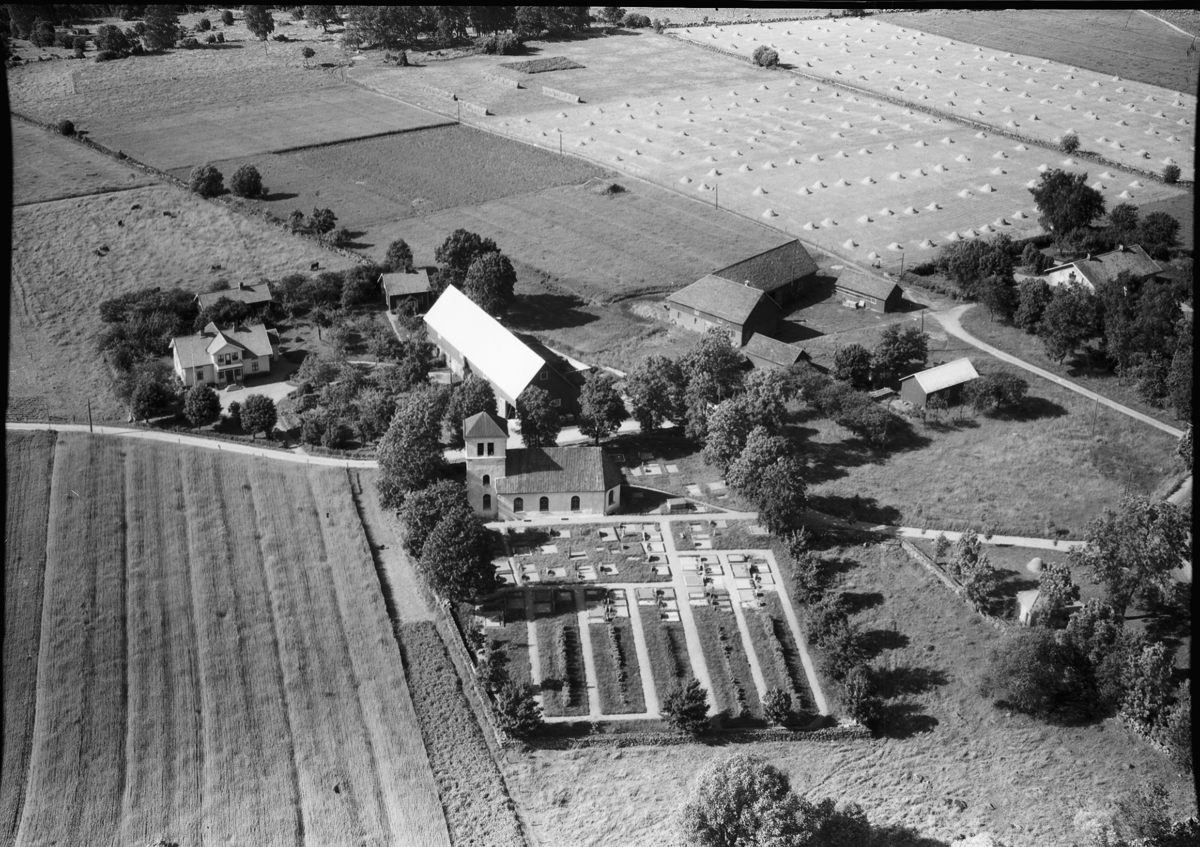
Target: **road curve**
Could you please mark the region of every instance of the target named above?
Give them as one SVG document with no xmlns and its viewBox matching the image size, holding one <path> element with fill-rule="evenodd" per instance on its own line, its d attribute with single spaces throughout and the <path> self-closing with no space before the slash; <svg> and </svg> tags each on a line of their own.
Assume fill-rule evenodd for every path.
<svg viewBox="0 0 1200 847">
<path fill-rule="evenodd" d="M 1178 439 L 1183 435 L 1182 431 L 1096 393 L 989 345 L 974 337 L 961 326 L 961 317 L 972 304 L 964 304 L 942 312 L 934 312 L 930 315 L 950 334 L 1005 362 L 1012 364 L 1104 405 L 1130 417 L 1154 427 Z"/>
</svg>

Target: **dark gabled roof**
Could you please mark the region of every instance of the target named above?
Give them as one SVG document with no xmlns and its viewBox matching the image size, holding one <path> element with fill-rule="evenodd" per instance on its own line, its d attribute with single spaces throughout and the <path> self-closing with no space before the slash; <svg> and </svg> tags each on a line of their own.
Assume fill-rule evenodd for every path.
<svg viewBox="0 0 1200 847">
<path fill-rule="evenodd" d="M 1047 269 L 1046 274 L 1073 265 L 1084 278 L 1095 287 L 1109 280 L 1115 279 L 1123 272 L 1128 271 L 1136 278 L 1140 279 L 1163 272 L 1163 268 L 1146 254 L 1139 245 L 1124 246 L 1112 251 L 1080 259 Z"/>
<path fill-rule="evenodd" d="M 508 439 L 507 422 L 492 413 L 484 411 L 466 418 L 464 422 L 464 437 L 469 438 L 475 437 L 498 438 Z"/>
<path fill-rule="evenodd" d="M 381 279 L 385 293 L 388 297 L 420 294 L 430 292 L 431 288 L 428 273 L 425 269 L 418 269 L 411 273 L 400 272 L 382 274 Z"/>
<path fill-rule="evenodd" d="M 602 448 L 597 447 L 525 448 L 509 450 L 506 455 L 505 476 L 496 480 L 497 493 L 515 495 L 530 495 L 554 493 L 581 493 L 605 491 L 618 485 L 623 481 L 620 473 Z"/>
<path fill-rule="evenodd" d="M 264 282 L 256 285 L 243 284 L 238 287 L 198 294 L 196 298 L 199 308 L 202 310 L 213 305 L 223 298 L 249 305 L 255 305 L 272 301 L 272 295 L 268 284 Z"/>
<path fill-rule="evenodd" d="M 750 287 L 771 292 L 798 279 L 811 275 L 817 271 L 817 264 L 800 242 L 794 240 L 738 262 L 717 271 L 713 275 L 741 284 L 748 283 Z"/>
<path fill-rule="evenodd" d="M 836 281 L 835 286 L 848 292 L 865 295 L 882 300 L 888 299 L 899 287 L 897 283 L 876 277 L 851 269 L 843 272 Z"/>
<path fill-rule="evenodd" d="M 708 275 L 667 297 L 668 301 L 743 325 L 760 302 L 767 301 L 774 309 L 774 304 L 761 290 L 712 275 Z"/>
<path fill-rule="evenodd" d="M 802 349 L 756 332 L 741 351 L 748 356 L 756 357 L 775 365 L 782 367 L 788 367 L 796 363 L 802 358 L 807 358 L 807 354 Z"/>
</svg>

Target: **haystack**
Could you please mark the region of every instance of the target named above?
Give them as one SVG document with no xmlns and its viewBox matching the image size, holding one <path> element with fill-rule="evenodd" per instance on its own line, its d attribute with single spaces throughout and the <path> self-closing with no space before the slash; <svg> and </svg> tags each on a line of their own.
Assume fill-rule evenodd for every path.
<svg viewBox="0 0 1200 847">
<path fill-rule="evenodd" d="M 922 249 L 932 249 L 935 245 L 931 240 L 927 238 L 921 242 L 918 246 Z"/>
<path fill-rule="evenodd" d="M 908 215 L 915 215 L 919 212 L 912 206 L 908 206 L 903 210 L 903 214 Z"/>
<path fill-rule="evenodd" d="M 836 226 L 838 222 L 828 217 L 821 221 L 821 226 L 826 228 Z"/>
<path fill-rule="evenodd" d="M 841 245 L 845 249 L 854 249 L 859 245 L 852 239 L 848 239 Z"/>
<path fill-rule="evenodd" d="M 768 193 L 765 189 L 760 186 L 757 186 L 752 193 L 755 196 L 762 196 Z"/>
<path fill-rule="evenodd" d="M 823 189 L 827 187 L 825 183 L 820 180 L 818 180 L 812 184 L 812 189 Z"/>
<path fill-rule="evenodd" d="M 888 207 L 885 207 L 880 210 L 879 215 L 882 217 L 893 216 L 894 212 Z"/>
<path fill-rule="evenodd" d="M 863 215 L 856 219 L 859 224 L 866 224 L 871 223 L 874 221 L 867 215 Z"/>
<path fill-rule="evenodd" d="M 768 208 L 760 215 L 764 218 L 770 218 L 777 217 L 777 213 L 772 210 L 773 209 Z"/>
</svg>

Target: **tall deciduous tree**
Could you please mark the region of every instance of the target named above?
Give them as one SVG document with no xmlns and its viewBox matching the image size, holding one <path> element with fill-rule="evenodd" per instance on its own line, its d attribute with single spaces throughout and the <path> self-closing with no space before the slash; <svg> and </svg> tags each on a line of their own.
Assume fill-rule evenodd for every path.
<svg viewBox="0 0 1200 847">
<path fill-rule="evenodd" d="M 762 481 L 768 468 L 789 454 L 789 442 L 783 437 L 771 434 L 767 428 L 760 425 L 751 430 L 739 455 L 730 465 L 726 473 L 726 479 L 730 488 L 755 503 L 759 498 Z"/>
<path fill-rule="evenodd" d="M 204 383 L 198 383 L 192 387 L 185 393 L 184 402 L 184 415 L 190 424 L 196 428 L 215 423 L 221 417 L 221 406 L 219 397 L 212 387 Z"/>
<path fill-rule="evenodd" d="M 270 6 L 262 5 L 244 5 L 243 20 L 250 32 L 260 40 L 265 41 L 274 30 L 275 25 Z"/>
<path fill-rule="evenodd" d="M 145 18 L 146 29 L 142 36 L 146 49 L 153 51 L 159 51 L 166 50 L 174 46 L 179 34 L 179 19 L 176 11 L 177 7 L 172 5 L 151 5 L 146 7 Z"/>
<path fill-rule="evenodd" d="M 425 542 L 443 517 L 456 510 L 470 510 L 465 487 L 457 480 L 439 480 L 425 488 L 411 493 L 405 500 L 399 511 L 399 517 L 405 530 L 404 546 L 411 555 L 419 556 L 424 548 Z"/>
<path fill-rule="evenodd" d="M 677 362 L 662 355 L 651 355 L 640 361 L 627 376 L 624 389 L 630 400 L 632 415 L 638 422 L 643 433 L 651 434 L 667 422 L 679 423 L 685 415 L 684 394 L 684 376 Z"/>
<path fill-rule="evenodd" d="M 497 317 L 503 315 L 515 300 L 516 273 L 509 259 L 497 250 L 477 256 L 469 266 L 463 279 L 463 293 L 490 315 Z"/>
<path fill-rule="evenodd" d="M 680 361 L 680 366 L 688 383 L 703 375 L 711 388 L 706 400 L 715 403 L 732 396 L 742 387 L 741 371 L 746 361 L 743 355 L 734 348 L 727 332 L 719 327 L 710 327 Z"/>
<path fill-rule="evenodd" d="M 901 330 L 898 324 L 890 324 L 881 333 L 881 339 L 872 354 L 872 366 L 873 378 L 879 381 L 890 381 L 921 370 L 927 362 L 929 336 L 913 325 Z"/>
<path fill-rule="evenodd" d="M 604 370 L 595 370 L 587 376 L 581 392 L 581 409 L 579 429 L 582 434 L 593 439 L 596 444 L 616 431 L 629 416 L 624 401 L 619 393 L 614 375 Z"/>
<path fill-rule="evenodd" d="M 259 432 L 263 432 L 269 437 L 277 422 L 277 413 L 275 403 L 266 395 L 254 394 L 247 397 L 242 403 L 240 416 L 242 428 L 251 433 L 252 438 Z"/>
<path fill-rule="evenodd" d="M 705 462 L 714 466 L 724 475 L 742 452 L 753 427 L 740 398 L 733 398 L 719 403 L 709 414 L 707 420 L 707 435 L 703 453 Z"/>
<path fill-rule="evenodd" d="M 496 707 L 498 724 L 502 730 L 515 737 L 522 738 L 534 735 L 543 725 L 542 710 L 535 699 L 532 687 L 527 683 L 518 684 L 511 681 L 501 687 L 496 694 Z"/>
<path fill-rule="evenodd" d="M 691 679 L 685 686 L 674 688 L 665 695 L 662 705 L 662 712 L 667 721 L 678 730 L 694 736 L 702 734 L 711 728 L 708 718 L 707 690 L 703 688 L 697 680 Z"/>
<path fill-rule="evenodd" d="M 552 400 L 548 392 L 536 386 L 530 385 L 517 397 L 517 412 L 521 427 L 522 440 L 526 447 L 543 448 L 555 446 L 563 425 L 561 414 L 552 404 Z"/>
<path fill-rule="evenodd" d="M 446 401 L 443 392 L 431 387 L 410 394 L 398 400 L 396 413 L 376 452 L 380 468 L 376 483 L 384 508 L 395 509 L 400 507 L 408 493 L 422 489 L 432 483 L 441 471 L 445 461 L 440 436 Z"/>
<path fill-rule="evenodd" d="M 1040 224 L 1057 235 L 1063 235 L 1089 225 L 1105 213 L 1105 200 L 1101 193 L 1087 184 L 1088 175 L 1084 173 L 1071 174 L 1059 169 L 1053 169 L 1042 173 L 1037 185 L 1029 190 L 1041 215 Z"/>
<path fill-rule="evenodd" d="M 1014 317 L 1014 324 L 1029 334 L 1036 333 L 1041 322 L 1046 307 L 1052 296 L 1052 290 L 1048 283 L 1040 279 L 1024 279 L 1018 289 L 1018 307 Z"/>
<path fill-rule="evenodd" d="M 327 32 L 329 23 L 337 23 L 341 20 L 337 11 L 337 6 L 333 5 L 307 5 L 303 7 L 304 18 L 308 24 L 315 26 L 321 26 L 323 30 Z"/>
<path fill-rule="evenodd" d="M 410 272 L 413 267 L 413 254 L 411 249 L 404 239 L 396 239 L 389 244 L 385 255 L 384 264 L 390 272 Z"/>
<path fill-rule="evenodd" d="M 1060 363 L 1096 333 L 1097 301 L 1093 293 L 1078 282 L 1054 287 L 1050 301 L 1046 305 L 1038 331 L 1048 356 Z"/>
<path fill-rule="evenodd" d="M 856 389 L 864 389 L 870 387 L 871 367 L 871 352 L 861 344 L 850 344 L 838 349 L 835 353 L 833 374 L 835 378 L 847 382 Z"/>
<path fill-rule="evenodd" d="M 435 258 L 439 267 L 437 282 L 438 293 L 450 284 L 461 289 L 468 270 L 475 259 L 488 253 L 498 252 L 498 247 L 493 240 L 461 228 L 452 232 L 441 245 L 435 249 Z"/>
<path fill-rule="evenodd" d="M 441 518 L 425 540 L 419 560 L 421 568 L 434 590 L 441 596 L 453 601 L 463 601 L 495 588 L 497 580 L 495 567 L 492 561 L 490 540 L 486 529 L 474 512 L 462 508 L 452 510 Z"/>
<path fill-rule="evenodd" d="M 781 537 L 802 528 L 802 515 L 808 505 L 806 482 L 804 478 L 805 468 L 802 462 L 794 456 L 786 456 L 767 467 L 763 472 L 758 488 L 757 502 L 760 522 L 770 533 Z"/>
<path fill-rule="evenodd" d="M 1193 362 L 1193 338 L 1189 327 L 1178 334 L 1176 345 L 1167 379 L 1168 394 L 1172 408 L 1178 418 L 1189 423 L 1189 432 L 1192 415 Z M 1188 463 L 1190 470 L 1190 457 Z"/>
<path fill-rule="evenodd" d="M 454 449 L 462 449 L 464 445 L 464 423 L 465 419 L 479 413 L 487 411 L 496 413 L 496 396 L 494 390 L 489 382 L 476 374 L 472 373 L 467 375 L 463 381 L 453 386 L 446 412 L 446 424 L 451 434 L 448 446 Z"/>
<path fill-rule="evenodd" d="M 751 372 L 744 380 L 744 393 L 740 396 L 746 412 L 754 426 L 763 426 L 773 433 L 782 429 L 786 412 L 786 403 L 792 392 L 791 382 L 786 372 L 778 368 L 770 368 Z"/>
<path fill-rule="evenodd" d="M 1117 510 L 1106 509 L 1103 514 L 1088 523 L 1085 533 L 1086 546 L 1073 548 L 1069 554 L 1071 565 L 1090 568 L 1096 579 L 1105 586 L 1108 602 L 1122 613 L 1135 598 L 1144 601 L 1167 597 L 1172 585 L 1171 570 L 1181 567 L 1190 554 L 1189 523 L 1180 507 L 1166 501 L 1157 501 L 1138 495 L 1130 495 L 1123 498 Z"/>
</svg>

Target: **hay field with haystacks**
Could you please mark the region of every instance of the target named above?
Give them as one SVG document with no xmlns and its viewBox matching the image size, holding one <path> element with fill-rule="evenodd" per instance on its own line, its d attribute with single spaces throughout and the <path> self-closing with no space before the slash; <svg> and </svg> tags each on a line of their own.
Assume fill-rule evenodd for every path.
<svg viewBox="0 0 1200 847">
<path fill-rule="evenodd" d="M 23 503 L 14 515 L 21 530 L 6 564 L 5 740 L 1 839 L 17 846 L 60 842 L 83 845 L 174 843 L 450 843 L 442 807 L 346 473 L 199 450 L 69 434 L 34 433 L 9 434 L 8 501 Z"/>
</svg>

